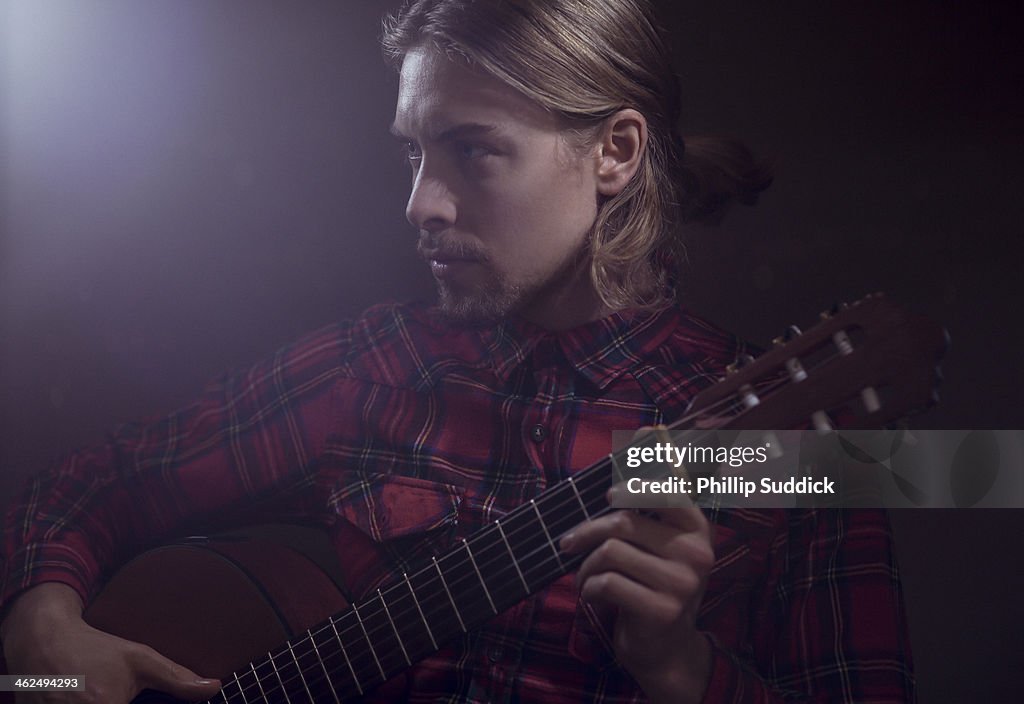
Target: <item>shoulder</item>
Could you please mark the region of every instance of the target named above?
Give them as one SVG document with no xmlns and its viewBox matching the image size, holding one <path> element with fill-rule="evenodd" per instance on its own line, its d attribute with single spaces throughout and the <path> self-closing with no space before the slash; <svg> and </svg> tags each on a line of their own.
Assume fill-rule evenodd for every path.
<svg viewBox="0 0 1024 704">
<path fill-rule="evenodd" d="M 490 360 L 478 330 L 449 326 L 432 305 L 420 302 L 380 304 L 370 307 L 356 318 L 335 327 L 342 332 L 344 373 L 348 376 L 389 386 L 410 387 L 432 386 L 440 376 L 450 371 L 453 367 L 486 366 Z"/>
<path fill-rule="evenodd" d="M 677 311 L 676 322 L 671 333 L 665 340 L 663 351 L 678 358 L 678 361 L 684 361 L 717 370 L 724 371 L 725 366 L 735 361 L 739 355 L 752 352 L 753 347 L 718 325 L 682 307 Z"/>
<path fill-rule="evenodd" d="M 673 309 L 671 329 L 663 339 L 655 353 L 660 363 L 687 377 L 704 379 L 706 383 L 712 383 L 725 375 L 727 366 L 745 354 L 757 355 L 758 349 L 716 324 L 684 308 Z"/>
</svg>

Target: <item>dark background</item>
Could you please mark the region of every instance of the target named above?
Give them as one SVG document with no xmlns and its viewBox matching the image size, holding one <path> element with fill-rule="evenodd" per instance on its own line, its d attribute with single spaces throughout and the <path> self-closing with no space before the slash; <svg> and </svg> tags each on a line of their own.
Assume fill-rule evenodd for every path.
<svg viewBox="0 0 1024 704">
<path fill-rule="evenodd" d="M 378 301 L 432 295 L 430 278 L 413 251 L 414 233 L 403 219 L 408 170 L 387 132 L 397 83 L 376 48 L 380 16 L 391 2 L 46 2 L 0 0 L 0 227 L 0 504 L 6 504 L 26 474 L 70 447 L 95 441 L 117 422 L 166 411 L 186 401 L 222 369 L 252 362 L 298 335 Z M 693 229 L 684 284 L 686 304 L 752 340 L 764 343 L 789 323 L 810 324 L 818 310 L 876 289 L 945 323 L 952 335 L 941 406 L 915 423 L 932 428 L 1021 428 L 1020 307 L 1024 118 L 1019 11 L 1010 3 L 729 3 L 666 3 L 685 97 L 684 132 L 736 134 L 775 163 L 776 181 L 756 208 L 735 210 L 719 228 Z M 1011 676 L 1024 668 L 1024 514 L 1016 511 L 915 511 L 893 512 L 923 703 L 997 701 L 1020 696 Z"/>
</svg>

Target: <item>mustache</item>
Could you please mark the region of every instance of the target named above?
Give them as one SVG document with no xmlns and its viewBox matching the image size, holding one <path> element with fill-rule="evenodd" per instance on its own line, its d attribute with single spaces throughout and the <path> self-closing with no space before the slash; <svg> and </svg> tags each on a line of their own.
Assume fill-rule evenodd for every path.
<svg viewBox="0 0 1024 704">
<path fill-rule="evenodd" d="M 426 259 L 460 259 L 482 261 L 487 259 L 485 252 L 481 247 L 457 240 L 449 236 L 436 235 L 431 233 L 421 233 L 417 245 L 417 252 Z"/>
</svg>

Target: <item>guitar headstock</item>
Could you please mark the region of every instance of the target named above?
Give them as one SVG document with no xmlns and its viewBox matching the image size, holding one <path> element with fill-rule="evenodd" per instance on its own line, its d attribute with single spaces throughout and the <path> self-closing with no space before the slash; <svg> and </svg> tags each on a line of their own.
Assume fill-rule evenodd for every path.
<svg viewBox="0 0 1024 704">
<path fill-rule="evenodd" d="M 907 312 L 880 294 L 872 294 L 850 305 L 839 306 L 821 315 L 823 320 L 804 333 L 791 326 L 784 338 L 777 338 L 769 351 L 731 370 L 721 382 L 698 395 L 686 415 L 700 427 L 712 428 L 783 429 L 811 426 L 823 432 L 838 426 L 855 429 L 879 428 L 938 403 L 939 362 L 948 345 L 948 335 L 941 326 L 927 318 Z"/>
</svg>

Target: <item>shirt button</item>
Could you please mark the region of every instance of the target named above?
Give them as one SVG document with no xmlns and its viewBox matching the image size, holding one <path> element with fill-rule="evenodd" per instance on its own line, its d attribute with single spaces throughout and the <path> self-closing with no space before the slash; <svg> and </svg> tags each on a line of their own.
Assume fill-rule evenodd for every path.
<svg viewBox="0 0 1024 704">
<path fill-rule="evenodd" d="M 546 436 L 546 431 L 544 427 L 539 424 L 535 424 L 531 429 L 530 434 L 533 441 L 537 443 L 542 443 Z"/>
</svg>

